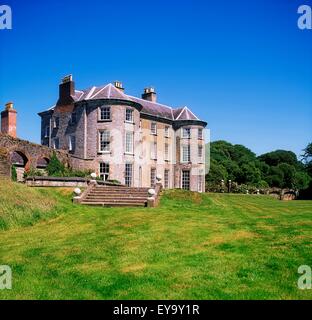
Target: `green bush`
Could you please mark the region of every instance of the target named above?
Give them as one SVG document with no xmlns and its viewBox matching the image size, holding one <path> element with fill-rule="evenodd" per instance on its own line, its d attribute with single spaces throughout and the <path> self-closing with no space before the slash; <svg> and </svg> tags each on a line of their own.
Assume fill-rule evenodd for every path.
<svg viewBox="0 0 312 320">
<path fill-rule="evenodd" d="M 57 157 L 55 152 L 53 152 L 52 156 L 48 165 L 47 164 L 46 170 L 49 176 L 63 176 L 63 175 L 65 168 L 63 164 L 61 163 Z"/>
<path fill-rule="evenodd" d="M 12 164 L 11 171 L 11 177 L 13 181 L 17 181 L 17 174 L 16 167 L 13 165 Z"/>
<path fill-rule="evenodd" d="M 43 176 L 44 174 L 45 173 L 41 170 L 36 169 L 32 168 L 30 170 L 26 172 L 25 170 L 24 174 L 24 178 L 38 176 Z"/>
</svg>

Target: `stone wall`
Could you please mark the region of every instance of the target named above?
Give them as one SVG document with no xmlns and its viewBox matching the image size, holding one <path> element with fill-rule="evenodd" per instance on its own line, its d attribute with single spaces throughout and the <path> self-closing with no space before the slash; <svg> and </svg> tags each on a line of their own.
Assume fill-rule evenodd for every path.
<svg viewBox="0 0 312 320">
<path fill-rule="evenodd" d="M 88 180 L 83 178 L 79 178 L 55 177 L 33 177 L 29 178 L 26 178 L 26 184 L 27 186 L 36 187 L 79 187 L 86 188 L 88 184 Z"/>
<path fill-rule="evenodd" d="M 17 152 L 22 155 L 25 160 L 24 168 L 26 171 L 32 168 L 36 168 L 40 160 L 44 158 L 46 159 L 50 159 L 54 151 L 50 148 L 24 140 L 16 138 L 0 133 L 0 151 L 1 155 L 0 164 L 1 171 L 6 172 L 8 176 L 10 176 L 11 166 L 11 159 L 12 153 Z M 67 167 L 71 165 L 71 159 L 69 154 L 65 151 L 59 150 L 55 150 L 57 156 L 60 161 Z"/>
</svg>

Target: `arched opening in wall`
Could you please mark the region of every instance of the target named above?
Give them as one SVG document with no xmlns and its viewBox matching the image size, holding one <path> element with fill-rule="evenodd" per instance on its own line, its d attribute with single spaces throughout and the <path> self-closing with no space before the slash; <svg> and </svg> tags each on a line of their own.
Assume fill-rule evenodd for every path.
<svg viewBox="0 0 312 320">
<path fill-rule="evenodd" d="M 15 181 L 15 179 L 19 182 L 20 182 L 24 181 L 24 175 L 26 164 L 28 163 L 28 159 L 24 153 L 20 151 L 12 151 L 10 155 L 10 161 L 12 168 L 12 177 Z"/>
<path fill-rule="evenodd" d="M 45 176 L 46 172 L 45 170 L 48 165 L 50 161 L 50 159 L 46 157 L 41 157 L 43 158 L 38 158 L 37 162 L 36 167 L 37 170 L 42 172 L 43 176 L 44 174 Z"/>
</svg>

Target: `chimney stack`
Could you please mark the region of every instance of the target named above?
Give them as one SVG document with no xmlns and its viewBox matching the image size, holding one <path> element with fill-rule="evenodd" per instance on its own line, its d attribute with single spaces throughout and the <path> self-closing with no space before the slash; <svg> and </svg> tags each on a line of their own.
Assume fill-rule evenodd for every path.
<svg viewBox="0 0 312 320">
<path fill-rule="evenodd" d="M 66 105 L 71 104 L 74 102 L 73 97 L 75 94 L 75 84 L 73 80 L 72 79 L 72 75 L 68 75 L 63 78 L 61 83 L 59 86 L 59 98 L 57 104 L 58 105 Z"/>
<path fill-rule="evenodd" d="M 1 131 L 3 134 L 7 134 L 15 138 L 16 138 L 16 125 L 17 111 L 13 109 L 13 104 L 12 102 L 8 102 L 5 106 L 5 110 L 1 112 Z"/>
<path fill-rule="evenodd" d="M 122 82 L 118 81 L 115 81 L 114 84 L 114 86 L 118 89 L 122 91 L 124 91 L 124 88 Z"/>
<path fill-rule="evenodd" d="M 152 102 L 156 102 L 157 98 L 157 96 L 154 88 L 153 87 L 149 87 L 144 89 L 144 93 L 142 95 L 142 99 L 147 100 Z"/>
</svg>

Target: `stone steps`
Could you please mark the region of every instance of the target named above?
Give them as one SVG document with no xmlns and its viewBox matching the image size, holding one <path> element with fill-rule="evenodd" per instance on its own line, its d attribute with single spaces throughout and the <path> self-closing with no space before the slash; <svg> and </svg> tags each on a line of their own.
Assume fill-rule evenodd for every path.
<svg viewBox="0 0 312 320">
<path fill-rule="evenodd" d="M 135 206 L 139 206 L 143 207 L 147 205 L 148 192 L 148 188 L 133 188 L 122 186 L 94 186 L 89 192 L 82 201 L 81 204 L 87 205 L 100 206 L 108 206 L 106 207 L 121 206 L 125 207 L 128 206 L 132 207 Z"/>
</svg>

